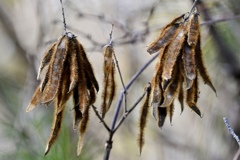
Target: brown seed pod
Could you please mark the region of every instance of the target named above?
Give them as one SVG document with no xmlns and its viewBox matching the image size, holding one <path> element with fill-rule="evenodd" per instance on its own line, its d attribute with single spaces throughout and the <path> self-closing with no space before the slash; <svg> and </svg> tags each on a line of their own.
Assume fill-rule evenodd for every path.
<svg viewBox="0 0 240 160">
<path fill-rule="evenodd" d="M 50 66 L 45 74 L 44 78 L 41 83 L 40 86 L 40 91 L 43 92 L 45 88 L 48 81 L 49 81 L 50 68 Z"/>
<path fill-rule="evenodd" d="M 167 115 L 167 108 L 166 107 L 162 108 L 164 107 L 158 107 L 157 110 L 157 119 L 158 125 L 161 129 L 163 127 L 165 120 L 165 119 Z"/>
<path fill-rule="evenodd" d="M 88 77 L 89 82 L 88 80 L 87 83 L 92 83 L 94 86 L 97 92 L 99 91 L 99 86 L 97 81 L 94 75 L 94 72 L 92 67 L 91 64 L 88 59 L 85 51 L 82 45 L 78 42 L 79 43 L 80 53 L 83 59 L 82 63 L 83 63 L 84 68 L 85 76 Z M 92 85 L 87 85 L 90 86 Z"/>
<path fill-rule="evenodd" d="M 191 88 L 194 78 L 195 80 L 196 75 L 196 71 L 195 56 L 195 48 L 190 46 L 185 42 L 184 46 L 183 47 L 182 57 L 183 63 L 184 72 L 186 79 L 187 85 L 186 89 L 187 89 Z"/>
<path fill-rule="evenodd" d="M 189 46 L 195 46 L 197 43 L 198 38 L 200 34 L 199 16 L 199 14 L 195 11 L 192 15 L 191 13 L 189 20 L 187 29 L 188 31 L 188 37 L 187 41 Z"/>
<path fill-rule="evenodd" d="M 80 123 L 79 128 L 79 137 L 77 151 L 77 156 L 79 156 L 81 152 L 83 145 L 84 138 L 86 131 L 86 130 L 88 126 L 90 111 L 90 107 L 88 106 L 83 114 L 83 117 Z"/>
<path fill-rule="evenodd" d="M 74 109 L 74 123 L 73 128 L 76 129 L 78 128 L 79 124 L 81 121 L 83 116 L 80 107 L 81 109 L 80 105 L 79 98 L 80 97 L 78 93 L 78 88 L 75 88 L 73 92 Z"/>
<path fill-rule="evenodd" d="M 64 110 L 62 110 L 62 111 L 58 113 L 54 113 L 54 118 L 53 123 L 52 132 L 49 138 L 49 140 L 46 147 L 45 152 L 45 156 L 47 155 L 51 148 L 51 147 L 56 141 L 59 135 L 60 128 L 61 128 L 63 113 Z M 56 103 L 55 106 L 57 107 Z M 57 110 L 56 108 L 55 110 Z"/>
<path fill-rule="evenodd" d="M 168 106 L 166 107 L 167 109 L 168 114 L 170 118 L 170 122 L 172 125 L 172 121 L 174 110 L 174 103 L 173 102 Z"/>
<path fill-rule="evenodd" d="M 77 44 L 72 39 L 74 38 L 71 38 L 69 44 L 70 42 L 69 53 L 69 64 L 71 64 L 70 67 L 70 84 L 68 92 L 72 91 L 73 87 L 74 89 L 77 84 L 79 79 L 79 68 L 78 68 L 79 66 L 77 53 L 79 49 L 78 48 Z"/>
<path fill-rule="evenodd" d="M 56 52 L 56 46 L 55 48 L 56 44 L 57 43 L 55 43 L 51 45 L 45 53 L 44 56 L 43 61 L 42 59 L 41 64 L 38 71 L 37 80 L 39 80 L 40 76 L 41 73 L 44 67 L 48 65 L 51 59 L 52 55 L 52 54 Z"/>
<path fill-rule="evenodd" d="M 162 76 L 163 80 L 167 81 L 172 78 L 172 73 L 173 67 L 176 61 L 182 47 L 185 37 L 185 29 L 184 25 L 180 25 L 181 28 L 178 33 L 174 40 L 169 44 L 168 49 L 167 49 L 165 54 L 167 55 L 165 62 L 163 71 Z M 164 83 L 161 85 L 164 86 Z"/>
<path fill-rule="evenodd" d="M 140 154 L 141 154 L 143 146 L 145 141 L 144 140 L 144 131 L 146 127 L 147 123 L 148 114 L 150 105 L 149 104 L 150 96 L 151 92 L 151 88 L 150 86 L 147 90 L 147 94 L 143 105 L 141 108 L 140 112 L 139 127 L 139 132 L 137 140 L 138 146 L 140 150 Z"/>
<path fill-rule="evenodd" d="M 173 102 L 178 93 L 180 84 L 181 83 L 180 79 L 181 81 L 181 77 L 182 75 L 178 72 L 180 71 L 179 68 L 180 60 L 181 60 L 179 57 L 175 65 L 174 66 L 173 73 L 171 81 L 169 85 L 164 92 L 164 100 L 162 104 L 161 103 L 161 107 L 166 107 L 170 106 Z"/>
<path fill-rule="evenodd" d="M 209 85 L 210 87 L 215 93 L 217 95 L 216 89 L 215 88 L 212 83 L 207 71 L 205 66 L 204 63 L 202 55 L 201 44 L 201 39 L 200 35 L 199 35 L 197 43 L 195 50 L 195 54 L 196 64 L 197 69 L 201 76 L 205 84 Z"/>
<path fill-rule="evenodd" d="M 179 84 L 180 82 L 179 86 L 179 90 L 178 99 L 180 103 L 181 107 L 181 113 L 182 113 L 184 109 L 184 105 L 185 91 L 184 86 L 185 88 L 184 83 L 184 71 L 182 61 L 181 61 L 179 65 L 180 75 Z"/>
<path fill-rule="evenodd" d="M 63 71 L 62 84 L 60 85 L 59 92 L 57 96 L 57 98 L 55 104 L 54 121 L 53 119 L 52 131 L 50 135 L 49 140 L 46 147 L 45 155 L 47 155 L 47 154 L 51 148 L 52 145 L 54 144 L 58 137 L 61 126 L 63 114 L 66 104 L 66 103 L 69 98 L 71 94 L 72 93 L 68 93 L 69 86 L 70 82 L 70 79 L 67 73 L 69 73 L 69 66 L 65 66 Z"/>
<path fill-rule="evenodd" d="M 58 137 L 61 126 L 64 109 L 67 101 L 73 94 L 74 106 L 74 129 L 79 127 L 80 131 L 81 137 L 85 134 L 87 124 L 90 105 L 94 103 L 96 99 L 96 94 L 95 90 L 98 91 L 98 84 L 94 75 L 93 70 L 90 63 L 87 58 L 86 54 L 82 46 L 78 41 L 74 35 L 72 36 L 64 35 L 59 38 L 57 42 L 52 45 L 45 54 L 40 66 L 39 71 L 38 78 L 45 66 L 48 66 L 47 71 L 40 85 L 35 92 L 29 105 L 27 109 L 27 112 L 35 108 L 37 104 L 41 102 L 46 105 L 55 100 L 54 117 L 52 129 L 46 148 L 45 155 L 48 153 L 52 145 L 54 144 Z M 81 149 L 82 143 L 82 138 L 80 138 L 79 143 L 78 152 L 79 154 Z"/>
<path fill-rule="evenodd" d="M 43 92 L 42 103 L 45 104 L 49 104 L 54 99 L 58 92 L 60 87 L 60 82 L 62 75 L 64 63 L 66 59 L 68 50 L 68 44 L 69 40 L 68 37 L 64 36 L 58 41 L 58 42 L 56 45 L 57 48 L 54 54 L 53 52 L 53 58 L 51 59 L 50 66 L 49 77 L 50 77 Z"/>
<path fill-rule="evenodd" d="M 151 104 L 153 108 L 152 113 L 155 119 L 156 119 L 157 109 L 161 104 L 163 100 L 163 91 L 161 85 L 161 76 L 163 68 L 163 64 L 165 60 L 165 56 L 167 55 L 164 55 L 165 50 L 167 47 L 160 51 L 162 52 L 159 54 L 158 61 L 158 62 L 155 68 L 155 71 L 154 76 L 151 82 L 152 90 L 152 97 Z"/>
<path fill-rule="evenodd" d="M 29 112 L 34 109 L 37 105 L 38 104 L 39 104 L 41 100 L 42 94 L 39 87 L 35 90 L 35 91 L 29 104 L 26 110 L 26 112 Z"/>
<path fill-rule="evenodd" d="M 201 117 L 201 113 L 196 103 L 197 103 L 198 95 L 198 78 L 196 77 L 193 83 L 193 86 L 189 89 L 187 91 L 187 96 L 186 101 L 189 107 L 196 113 Z"/>
<path fill-rule="evenodd" d="M 115 94 L 116 90 L 115 73 L 115 67 L 113 58 L 114 50 L 112 46 L 113 45 L 108 45 L 104 47 L 103 56 L 104 54 L 104 62 L 103 67 L 104 75 L 103 84 L 103 88 L 102 97 L 103 101 L 101 106 L 102 118 L 104 118 L 112 103 L 114 97 L 116 93 Z"/>
<path fill-rule="evenodd" d="M 178 32 L 179 28 L 180 25 L 184 15 L 182 15 L 176 18 L 168 24 L 162 29 L 161 33 L 157 39 L 151 43 L 147 50 L 150 54 L 152 54 L 159 51 L 162 48 L 166 47 L 175 37 Z"/>
</svg>

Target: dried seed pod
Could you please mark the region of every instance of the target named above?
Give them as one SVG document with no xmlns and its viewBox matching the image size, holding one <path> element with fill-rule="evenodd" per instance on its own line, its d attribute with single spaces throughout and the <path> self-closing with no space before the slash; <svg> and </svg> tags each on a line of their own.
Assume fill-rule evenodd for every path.
<svg viewBox="0 0 240 160">
<path fill-rule="evenodd" d="M 189 89 L 187 91 L 187 96 L 186 101 L 189 107 L 196 113 L 201 117 L 201 113 L 196 103 L 197 103 L 198 95 L 198 78 L 196 77 L 193 83 L 193 86 Z"/>
<path fill-rule="evenodd" d="M 177 95 L 177 94 L 179 90 L 180 83 L 181 77 L 183 75 L 179 74 L 180 69 L 179 71 L 179 67 L 180 61 L 181 60 L 179 57 L 178 59 L 175 65 L 174 65 L 172 78 L 171 81 L 171 82 L 164 92 L 164 100 L 162 104 L 161 103 L 161 107 L 166 107 L 170 106 L 173 102 L 173 101 Z"/>
<path fill-rule="evenodd" d="M 34 109 L 37 105 L 38 104 L 39 104 L 41 100 L 42 94 L 39 87 L 35 90 L 35 91 L 29 104 L 26 110 L 26 112 L 29 112 Z"/>
<path fill-rule="evenodd" d="M 99 88 L 98 82 L 97 81 L 94 75 L 94 72 L 92 67 L 88 59 L 85 51 L 82 45 L 78 42 L 79 44 L 80 49 L 80 53 L 83 59 L 82 63 L 83 63 L 85 75 L 88 77 L 89 77 L 89 81 L 86 82 L 88 83 L 92 83 L 94 86 L 97 92 L 98 92 Z"/>
<path fill-rule="evenodd" d="M 77 57 L 78 58 L 77 54 L 78 48 L 77 44 L 73 41 L 75 40 L 70 39 L 69 56 L 69 63 L 71 64 L 70 67 L 70 82 L 71 80 L 70 84 L 69 89 L 68 93 L 69 92 L 77 85 L 79 78 L 79 70 L 78 66 L 79 67 L 78 61 Z"/>
<path fill-rule="evenodd" d="M 54 144 L 58 137 L 61 126 L 63 114 L 66 104 L 66 103 L 69 98 L 71 94 L 72 93 L 68 93 L 69 83 L 70 85 L 70 79 L 67 73 L 69 73 L 69 66 L 65 66 L 63 71 L 62 84 L 59 89 L 59 94 L 58 92 L 56 103 L 55 101 L 54 118 L 52 127 L 52 131 L 50 135 L 49 140 L 46 147 L 45 154 L 46 156 L 47 154 L 51 148 L 52 145 Z"/>
<path fill-rule="evenodd" d="M 44 78 L 41 83 L 40 86 L 40 91 L 43 92 L 48 81 L 49 81 L 50 68 L 50 66 L 45 74 Z"/>
<path fill-rule="evenodd" d="M 55 100 L 54 117 L 53 125 L 52 129 L 46 148 L 45 155 L 48 153 L 51 147 L 55 142 L 57 140 L 61 125 L 62 121 L 63 114 L 66 102 L 73 93 L 74 107 L 74 126 L 75 130 L 79 125 L 81 137 L 84 135 L 89 115 L 88 114 L 90 106 L 94 103 L 96 99 L 96 95 L 95 90 L 99 91 L 98 84 L 94 75 L 93 70 L 90 63 L 87 58 L 86 54 L 83 48 L 74 35 L 71 36 L 65 35 L 60 37 L 58 41 L 50 47 L 48 51 L 45 54 L 40 66 L 39 71 L 38 78 L 45 66 L 48 66 L 47 71 L 40 85 L 35 92 L 31 101 L 27 109 L 28 112 L 33 109 L 40 102 L 47 105 L 53 100 Z M 78 152 L 79 154 L 82 146 L 82 138 L 80 138 L 78 148 Z"/>
<path fill-rule="evenodd" d="M 187 84 L 187 88 L 185 89 L 187 89 L 191 88 L 194 78 L 195 80 L 196 75 L 196 71 L 195 56 L 195 48 L 190 46 L 186 43 L 185 43 L 183 47 L 182 57 L 184 70 L 185 75 Z"/>
<path fill-rule="evenodd" d="M 102 118 L 104 118 L 111 105 L 112 102 L 115 95 L 116 90 L 115 73 L 115 67 L 113 58 L 114 50 L 112 46 L 111 45 L 107 45 L 104 49 L 103 56 L 104 54 L 104 62 L 103 67 L 104 75 L 103 84 L 103 88 L 102 97 L 103 101 L 101 106 Z"/>
<path fill-rule="evenodd" d="M 52 62 L 50 62 L 50 70 L 49 77 L 50 77 L 43 92 L 42 102 L 43 104 L 47 104 L 51 102 L 55 97 L 56 96 L 60 86 L 60 82 L 62 75 L 64 63 L 66 59 L 68 50 L 68 44 L 69 40 L 68 37 L 64 36 L 58 41 L 58 42 L 56 45 L 57 49 L 56 50 L 53 54 Z"/>
<path fill-rule="evenodd" d="M 180 103 L 181 107 L 181 113 L 183 112 L 184 108 L 185 91 L 187 89 L 183 88 L 185 87 L 184 82 L 185 75 L 184 72 L 183 61 L 180 61 L 179 68 L 180 74 L 180 78 L 179 83 L 180 81 L 179 90 L 178 99 Z M 183 50 L 181 50 L 181 54 L 182 54 Z M 183 55 L 179 55 L 181 56 Z"/>
<path fill-rule="evenodd" d="M 61 84 L 58 94 L 58 99 L 60 99 L 58 103 L 58 108 L 57 113 L 61 112 L 63 108 L 64 106 L 65 108 L 65 104 L 69 98 L 72 94 L 71 91 L 69 94 L 70 78 L 68 74 L 70 71 L 70 66 L 66 65 L 65 66 L 63 72 L 61 83 Z"/>
<path fill-rule="evenodd" d="M 205 66 L 204 63 L 202 55 L 201 44 L 201 39 L 200 35 L 199 35 L 197 43 L 195 50 L 195 56 L 196 62 L 196 66 L 205 84 L 209 85 L 211 88 L 215 93 L 217 95 L 216 89 L 215 88 L 212 83 L 207 71 Z"/>
<path fill-rule="evenodd" d="M 187 31 L 188 29 L 188 37 L 187 41 L 189 46 L 195 46 L 197 43 L 198 38 L 200 34 L 199 16 L 199 15 L 196 11 L 192 14 L 191 14 L 189 19 L 188 26 Z"/>
<path fill-rule="evenodd" d="M 84 113 L 83 112 L 83 117 L 80 123 L 79 130 L 79 137 L 77 151 L 77 156 L 79 156 L 81 152 L 83 146 L 83 142 L 86 131 L 88 124 L 89 120 L 90 108 L 89 106 L 88 109 L 87 107 Z"/>
<path fill-rule="evenodd" d="M 178 33 L 174 40 L 169 44 L 168 49 L 167 49 L 165 54 L 167 55 L 165 62 L 163 71 L 162 76 L 163 80 L 167 81 L 172 78 L 172 73 L 173 67 L 176 61 L 182 47 L 185 37 L 185 29 L 184 25 L 180 25 L 181 28 Z M 164 83 L 161 85 L 164 86 Z"/>
<path fill-rule="evenodd" d="M 58 137 L 62 122 L 62 120 L 64 109 L 62 109 L 62 111 L 58 113 L 54 113 L 54 118 L 53 123 L 52 132 L 49 138 L 49 140 L 46 147 L 45 152 L 45 156 L 47 155 L 50 150 L 51 146 L 54 144 Z M 57 107 L 57 104 L 54 105 Z M 56 108 L 55 110 L 57 110 Z"/>
<path fill-rule="evenodd" d="M 153 42 L 150 45 L 147 50 L 150 54 L 152 54 L 159 51 L 162 48 L 166 47 L 175 37 L 178 32 L 179 28 L 180 24 L 181 26 L 181 22 L 183 19 L 183 17 L 185 14 L 182 15 L 176 18 L 168 24 L 163 28 L 161 33 L 157 39 Z"/>
<path fill-rule="evenodd" d="M 78 128 L 79 124 L 81 121 L 83 116 L 81 111 L 80 108 L 82 108 L 78 105 L 80 105 L 79 99 L 78 88 L 75 88 L 73 93 L 74 109 L 74 124 L 73 128 L 76 129 Z"/>
<path fill-rule="evenodd" d="M 56 52 L 56 46 L 55 48 L 56 44 L 57 43 L 55 43 L 51 45 L 45 53 L 44 56 L 43 61 L 42 59 L 41 64 L 38 71 L 37 80 L 39 80 L 40 76 L 41 73 L 44 67 L 48 65 L 51 59 L 52 55 L 52 54 Z"/>
<path fill-rule="evenodd" d="M 160 84 L 161 84 L 161 76 L 163 68 L 163 64 L 165 60 L 165 56 L 167 55 L 164 55 L 165 49 L 168 47 L 165 47 L 161 52 L 158 57 L 158 62 L 155 68 L 155 71 L 154 76 L 151 82 L 152 90 L 152 98 L 151 103 L 153 108 L 152 113 L 155 119 L 156 119 L 157 115 L 156 117 L 157 111 L 157 107 L 158 107 L 162 104 L 163 98 L 163 91 Z"/>
<path fill-rule="evenodd" d="M 151 87 L 150 85 L 148 89 L 147 87 L 147 93 L 143 106 L 141 108 L 140 112 L 139 127 L 139 132 L 137 140 L 138 146 L 140 150 L 140 154 L 141 154 L 144 143 L 144 131 L 146 127 L 147 123 L 148 114 L 150 105 L 149 104 L 150 97 L 151 91 Z"/>
<path fill-rule="evenodd" d="M 174 111 L 174 103 L 173 102 L 168 106 L 166 107 L 170 118 L 170 122 L 172 125 L 172 119 Z"/>
<path fill-rule="evenodd" d="M 92 84 L 93 79 L 96 80 L 90 63 L 87 58 L 86 54 L 82 46 L 75 37 L 73 40 L 73 41 L 75 44 L 77 52 L 76 57 L 77 55 L 78 63 L 78 73 L 79 79 L 77 84 L 78 96 L 78 97 L 79 107 L 78 107 L 82 114 L 83 113 L 84 113 L 88 107 L 89 105 L 89 96 L 88 89 L 90 89 L 91 88 L 93 83 Z M 93 75 L 91 75 L 92 73 Z"/>
<path fill-rule="evenodd" d="M 52 130 L 47 144 L 45 152 L 45 156 L 46 156 L 51 148 L 52 145 L 54 144 L 58 137 L 60 129 L 61 129 L 62 119 L 65 106 L 65 103 L 62 102 L 63 99 L 62 98 L 66 95 L 60 94 L 58 94 L 57 100 L 55 104 L 54 120 L 53 121 Z M 61 108 L 60 112 L 59 110 L 58 112 L 59 108 Z M 61 103 L 62 105 L 62 106 L 60 105 Z"/>
<path fill-rule="evenodd" d="M 166 107 L 162 108 L 164 107 L 158 107 L 157 110 L 157 119 L 158 125 L 161 129 L 163 127 L 165 120 L 165 119 L 167 115 L 167 108 Z"/>
</svg>

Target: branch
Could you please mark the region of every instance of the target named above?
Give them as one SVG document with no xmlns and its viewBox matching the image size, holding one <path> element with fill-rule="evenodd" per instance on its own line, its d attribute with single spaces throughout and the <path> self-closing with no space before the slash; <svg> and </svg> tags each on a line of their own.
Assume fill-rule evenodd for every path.
<svg viewBox="0 0 240 160">
<path fill-rule="evenodd" d="M 125 119 L 135 108 L 140 102 L 142 100 L 149 89 L 150 87 L 150 83 L 148 83 L 148 85 L 145 90 L 144 92 L 141 96 L 134 104 L 129 110 L 125 112 L 125 113 L 121 118 L 116 126 L 116 127 L 113 132 L 116 132 L 121 125 Z"/>
<path fill-rule="evenodd" d="M 104 118 L 103 120 L 97 109 L 93 104 L 92 107 L 96 115 L 100 120 L 100 121 L 104 126 L 107 130 L 109 132 L 111 132 L 110 128 L 108 126 L 104 120 Z"/>
<path fill-rule="evenodd" d="M 236 135 L 234 131 L 231 127 L 226 117 L 224 117 L 223 120 L 226 126 L 230 133 L 234 138 L 238 144 L 239 146 L 240 147 L 240 140 L 238 136 Z M 238 159 L 240 155 L 240 149 L 239 148 L 233 159 L 234 160 L 238 160 Z"/>
<path fill-rule="evenodd" d="M 66 21 L 65 16 L 64 9 L 63 5 L 62 0 L 60 0 L 62 10 L 63 22 L 65 34 L 67 33 Z"/>
<path fill-rule="evenodd" d="M 236 15 L 231 17 L 225 18 L 214 20 L 209 20 L 201 23 L 200 25 L 211 25 L 216 23 L 228 21 L 236 19 L 239 19 L 240 17 L 240 15 Z"/>
<path fill-rule="evenodd" d="M 240 147 L 240 140 L 238 136 L 236 135 L 234 131 L 231 127 L 226 117 L 224 117 L 223 120 L 226 126 L 231 134 L 234 138 Z"/>
</svg>

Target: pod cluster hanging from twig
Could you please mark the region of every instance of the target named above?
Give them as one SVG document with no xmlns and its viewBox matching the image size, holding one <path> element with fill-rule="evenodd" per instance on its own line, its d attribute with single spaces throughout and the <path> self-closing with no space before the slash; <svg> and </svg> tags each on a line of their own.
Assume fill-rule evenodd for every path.
<svg viewBox="0 0 240 160">
<path fill-rule="evenodd" d="M 152 107 L 152 114 L 157 121 L 159 128 L 163 127 L 166 116 L 169 115 L 171 123 L 174 110 L 174 99 L 177 97 L 181 105 L 181 112 L 184 108 L 184 100 L 192 110 L 200 116 L 202 116 L 197 104 L 199 94 L 198 77 L 201 76 L 205 84 L 209 85 L 216 94 L 216 91 L 212 83 L 208 74 L 202 57 L 201 42 L 199 19 L 199 15 L 196 9 L 193 12 L 181 15 L 173 20 L 163 28 L 160 34 L 155 41 L 151 43 L 147 50 L 151 54 L 159 52 L 158 61 L 155 68 L 155 72 L 151 82 L 151 92 L 146 99 L 144 105 L 142 106 L 139 124 L 140 122 L 140 131 L 138 139 L 138 144 L 141 152 L 144 141 L 143 131 L 146 126 L 146 120 L 141 120 L 147 117 L 144 108 L 149 108 L 148 105 Z"/>
<path fill-rule="evenodd" d="M 116 89 L 115 74 L 115 65 L 113 57 L 114 51 L 114 47 L 113 49 L 112 42 L 104 47 L 103 56 L 104 56 L 103 71 L 104 75 L 103 76 L 103 82 L 102 103 L 101 108 L 102 118 L 104 118 L 111 105 L 116 93 Z"/>
<path fill-rule="evenodd" d="M 96 79 L 94 74 L 93 69 L 88 59 L 83 47 L 74 35 L 69 33 L 67 33 L 62 36 L 53 44 L 50 47 L 46 52 L 39 68 L 38 76 L 38 80 L 42 71 L 46 66 L 46 72 L 40 84 L 37 88 L 28 106 L 26 111 L 28 112 L 34 109 L 39 103 L 43 104 L 47 106 L 53 101 L 55 101 L 54 116 L 53 124 L 51 133 L 46 147 L 45 156 L 49 151 L 52 145 L 54 144 L 58 137 L 61 126 L 63 114 L 66 105 L 66 101 L 72 96 L 73 97 L 74 105 L 73 109 L 74 113 L 74 129 L 78 129 L 80 134 L 79 135 L 78 149 L 77 151 L 78 155 L 80 154 L 83 142 L 84 134 L 85 134 L 89 118 L 89 110 L 91 105 L 95 102 L 96 98 L 96 93 L 99 89 L 98 83 Z"/>
</svg>

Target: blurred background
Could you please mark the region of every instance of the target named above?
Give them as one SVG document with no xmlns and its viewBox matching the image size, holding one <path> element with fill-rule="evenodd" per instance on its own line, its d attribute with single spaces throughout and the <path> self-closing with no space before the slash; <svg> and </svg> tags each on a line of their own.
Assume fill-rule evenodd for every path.
<svg viewBox="0 0 240 160">
<path fill-rule="evenodd" d="M 63 33 L 61 5 L 59 0 L 0 0 L 0 160 L 39 160 L 43 159 L 50 160 L 63 160 L 68 159 L 73 160 L 77 159 L 81 160 L 102 159 L 104 152 L 104 146 L 109 134 L 92 111 L 88 130 L 86 134 L 83 151 L 79 157 L 76 156 L 78 133 L 73 128 L 72 100 L 70 99 L 65 113 L 59 138 L 48 155 L 44 159 L 44 151 L 51 129 L 53 117 L 53 105 L 47 107 L 40 105 L 30 113 L 25 112 L 27 106 L 35 89 L 40 82 L 36 80 L 36 74 L 45 50 Z M 233 158 L 238 149 L 236 141 L 232 138 L 223 121 L 223 117 L 227 117 L 236 134 L 240 135 L 240 102 L 239 98 L 240 90 L 239 84 L 240 80 L 240 59 L 239 55 L 240 35 L 240 22 L 239 18 L 240 12 L 240 0 L 206 0 L 199 3 L 198 8 L 201 20 L 202 48 L 206 66 L 217 91 L 217 98 L 211 89 L 200 80 L 200 95 L 198 106 L 204 115 L 202 119 L 185 105 L 184 111 L 181 115 L 179 102 L 175 101 L 175 112 L 173 118 L 173 125 L 171 125 L 167 116 L 164 127 L 160 129 L 150 114 L 145 134 L 145 144 L 141 157 L 136 142 L 138 131 L 139 105 L 127 118 L 114 136 L 113 148 L 109 159 L 120 160 L 144 159 L 181 160 L 185 159 L 208 160 L 224 160 Z M 153 55 L 149 55 L 146 51 L 147 47 L 158 35 L 162 27 L 176 16 L 188 12 L 192 5 L 192 1 L 171 0 L 147 0 L 120 0 L 63 0 L 68 31 L 73 32 L 85 48 L 95 71 L 98 82 L 102 87 L 102 65 L 103 61 L 102 48 L 108 42 L 112 23 L 114 24 L 113 33 L 113 39 L 115 47 L 115 51 L 125 83 L 127 84 L 136 71 L 148 61 Z M 140 76 L 128 92 L 128 109 L 138 99 L 143 92 L 144 87 L 152 78 L 156 61 L 154 61 Z M 105 118 L 107 124 L 111 125 L 115 106 L 122 87 L 118 77 L 116 100 Z M 101 89 L 95 104 L 99 109 L 101 102 Z M 212 20 L 225 19 L 233 19 L 215 23 L 206 23 Z"/>
</svg>

